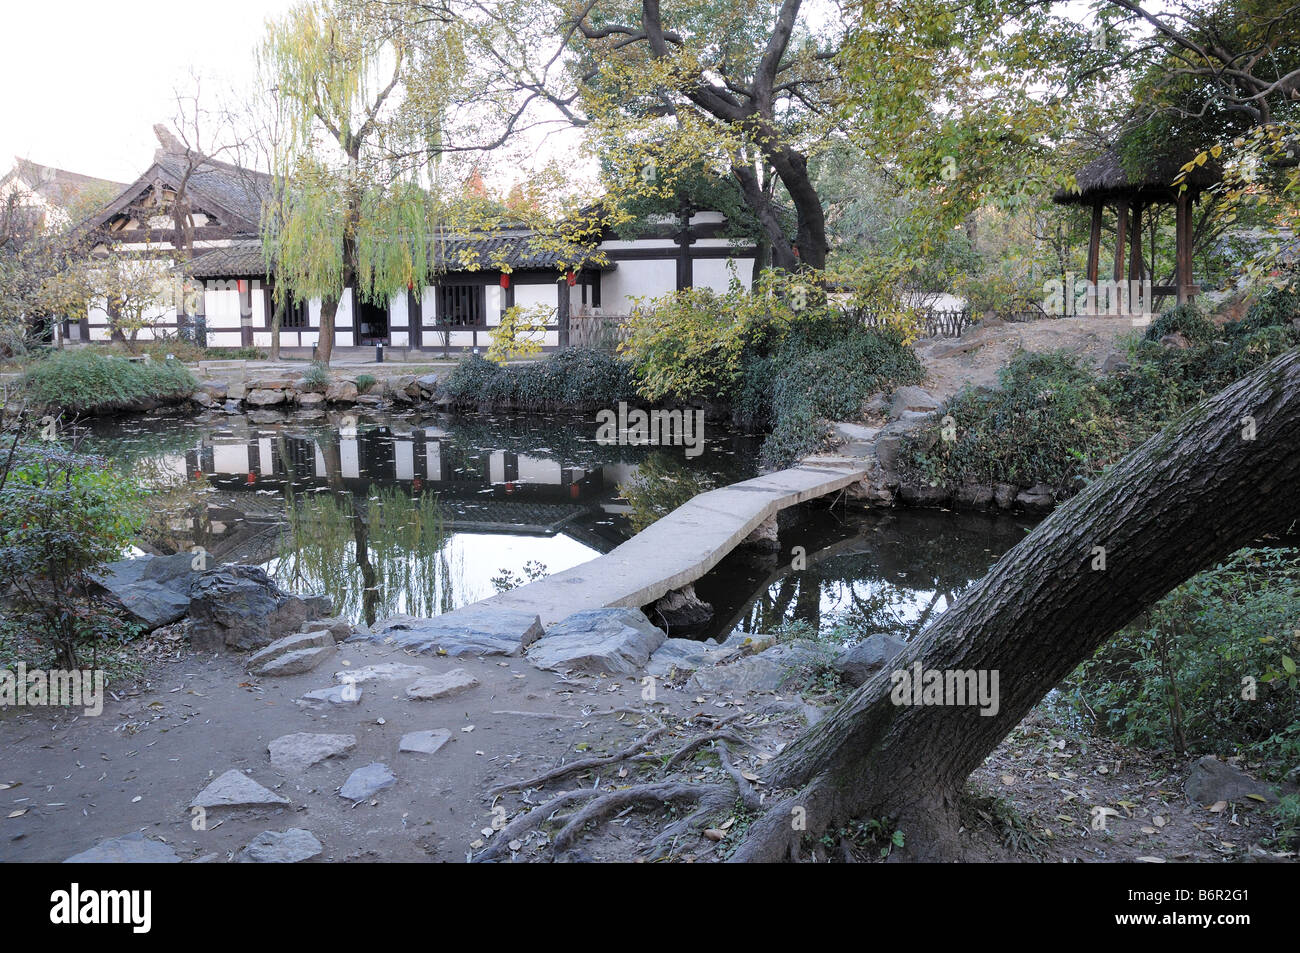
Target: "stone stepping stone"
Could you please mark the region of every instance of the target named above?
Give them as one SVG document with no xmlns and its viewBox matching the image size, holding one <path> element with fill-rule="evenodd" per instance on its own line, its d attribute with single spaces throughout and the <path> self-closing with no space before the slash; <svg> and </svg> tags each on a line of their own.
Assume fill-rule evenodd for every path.
<svg viewBox="0 0 1300 953">
<path fill-rule="evenodd" d="M 452 697 L 474 688 L 480 684 L 477 678 L 460 668 L 438 675 L 431 675 L 418 679 L 406 687 L 406 695 L 413 700 L 433 700 Z"/>
<path fill-rule="evenodd" d="M 303 649 L 289 652 L 252 671 L 255 675 L 263 677 L 279 677 L 306 673 L 314 669 L 336 653 L 334 646 Z"/>
<path fill-rule="evenodd" d="M 361 685 L 345 684 L 337 686 L 309 691 L 294 701 L 301 707 L 311 710 L 319 710 L 335 706 L 354 705 L 358 704 L 364 691 Z"/>
<path fill-rule="evenodd" d="M 340 756 L 355 747 L 357 743 L 356 736 L 348 734 L 308 733 L 304 732 L 282 736 L 271 741 L 268 746 L 272 765 L 283 770 L 302 771 L 329 758 Z"/>
<path fill-rule="evenodd" d="M 260 808 L 289 806 L 290 801 L 266 788 L 238 770 L 232 768 L 214 780 L 193 799 L 190 806 L 208 809 L 217 808 Z"/>
<path fill-rule="evenodd" d="M 635 674 L 644 669 L 652 654 L 658 650 L 666 640 L 666 635 L 652 624 L 638 608 L 604 608 L 580 611 L 549 628 L 544 636 L 530 647 L 527 654 L 530 661 L 539 668 L 560 672 L 570 671 L 587 674 Z"/>
<path fill-rule="evenodd" d="M 372 628 L 364 637 L 372 641 L 399 646 L 423 654 L 437 653 L 453 657 L 468 656 L 517 656 L 544 633 L 539 616 L 534 612 L 486 607 L 469 606 L 428 620 L 402 615 L 390 617 Z"/>
<path fill-rule="evenodd" d="M 178 863 L 182 861 L 171 847 L 162 842 L 145 838 L 143 834 L 137 831 L 120 837 L 103 840 L 92 848 L 67 858 L 63 863 L 92 863 L 111 864 L 134 863 Z"/>
<path fill-rule="evenodd" d="M 356 803 L 369 798 L 381 790 L 391 787 L 397 779 L 384 763 L 375 762 L 354 771 L 341 788 L 339 792 L 340 796 Z"/>
<path fill-rule="evenodd" d="M 446 729 L 434 729 L 430 730 L 410 732 L 403 735 L 399 744 L 399 752 L 434 754 L 451 739 L 451 732 Z"/>
<path fill-rule="evenodd" d="M 362 684 L 373 681 L 397 681 L 408 680 L 430 674 L 427 667 L 394 662 L 387 662 L 366 666 L 353 670 L 335 672 L 335 679 L 344 684 Z"/>
<path fill-rule="evenodd" d="M 332 633 L 324 629 L 317 629 L 293 634 L 277 640 L 266 647 L 254 653 L 248 660 L 248 669 L 252 671 L 282 656 L 295 651 L 316 648 L 334 649 L 336 641 Z"/>
<path fill-rule="evenodd" d="M 320 855 L 323 850 L 321 843 L 311 832 L 303 829 L 293 828 L 282 832 L 266 831 L 260 834 L 243 849 L 238 862 L 259 863 L 299 863 Z"/>
</svg>

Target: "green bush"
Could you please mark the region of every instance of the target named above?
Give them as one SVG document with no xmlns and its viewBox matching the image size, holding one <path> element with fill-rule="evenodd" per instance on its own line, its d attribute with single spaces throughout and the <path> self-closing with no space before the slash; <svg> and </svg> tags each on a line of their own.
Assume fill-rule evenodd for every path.
<svg viewBox="0 0 1300 953">
<path fill-rule="evenodd" d="M 1141 747 L 1172 750 L 1177 756 L 1239 753 L 1268 763 L 1275 777 L 1300 762 L 1300 698 L 1295 663 L 1300 654 L 1297 621 L 1300 617 L 1300 549 L 1245 549 L 1175 589 L 1081 665 L 1061 686 L 1058 702 L 1101 731 Z"/>
<path fill-rule="evenodd" d="M 1300 343 L 1300 332 L 1288 324 L 1265 326 L 1182 348 L 1164 346 L 1145 337 L 1130 343 L 1131 364 L 1111 375 L 1096 375 L 1077 358 L 1065 352 L 1019 355 L 1000 374 L 1000 390 L 966 389 L 953 396 L 942 413 L 934 415 L 926 426 L 905 438 L 900 458 L 904 477 L 947 487 L 1005 481 L 1023 487 L 1041 483 L 1073 490 L 1199 402 Z M 955 440 L 943 440 L 942 415 L 953 417 Z"/>
<path fill-rule="evenodd" d="M 93 574 L 109 562 L 119 559 L 138 527 L 142 513 L 133 483 L 104 460 L 71 452 L 54 442 L 18 447 L 0 462 L 0 576 L 13 590 L 8 610 L 9 624 L 24 624 L 45 634 L 56 649 L 60 663 L 69 670 L 80 666 L 79 648 L 87 639 L 103 632 L 101 613 L 93 603 Z"/>
<path fill-rule="evenodd" d="M 1300 294 L 1293 291 L 1277 289 L 1271 289 L 1259 297 L 1250 307 L 1242 319 L 1225 326 L 1225 331 L 1229 334 L 1254 332 L 1264 328 L 1284 326 L 1300 316 Z"/>
<path fill-rule="evenodd" d="M 823 447 L 829 434 L 828 421 L 857 419 L 865 400 L 878 391 L 921 381 L 924 371 L 914 353 L 904 345 L 901 331 L 890 327 L 866 329 L 858 322 L 831 315 L 818 315 L 773 330 L 768 336 L 752 342 L 743 360 L 741 379 L 731 393 L 735 419 L 746 427 L 771 429 L 759 454 L 764 467 L 779 468 Z"/>
<path fill-rule="evenodd" d="M 965 388 L 948 401 L 943 414 L 952 417 L 956 439 L 944 439 L 943 417 L 936 413 L 926 426 L 905 438 L 900 458 L 905 474 L 931 484 L 953 487 L 969 484 L 990 485 L 999 481 L 1024 487 L 1040 483 L 1062 487 L 1095 472 L 1126 454 L 1133 440 L 1124 427 L 1106 379 L 1094 377 L 1078 358 L 1064 352 L 1018 354 L 999 374 L 999 389 Z"/>
<path fill-rule="evenodd" d="M 53 353 L 28 368 L 23 378 L 24 388 L 33 402 L 43 407 L 86 413 L 133 408 L 152 402 L 182 401 L 196 390 L 197 382 L 183 365 L 174 361 L 133 361 L 101 352 L 91 346 L 76 349 Z"/>
<path fill-rule="evenodd" d="M 377 382 L 376 378 L 368 374 L 359 374 L 356 379 L 356 386 L 359 393 L 367 393 Z"/>
<path fill-rule="evenodd" d="M 1215 326 L 1193 302 L 1172 307 L 1161 314 L 1146 330 L 1145 338 L 1149 341 L 1158 341 L 1164 336 L 1180 332 L 1192 344 L 1204 344 L 1214 339 L 1217 332 Z"/>
<path fill-rule="evenodd" d="M 616 405 L 620 401 L 636 399 L 629 364 L 606 352 L 592 349 L 568 348 L 553 353 L 544 360 L 504 367 L 477 355 L 463 357 L 446 380 L 445 391 L 454 405 L 464 407 L 509 407 L 527 411 L 560 410 L 583 411 Z"/>
</svg>

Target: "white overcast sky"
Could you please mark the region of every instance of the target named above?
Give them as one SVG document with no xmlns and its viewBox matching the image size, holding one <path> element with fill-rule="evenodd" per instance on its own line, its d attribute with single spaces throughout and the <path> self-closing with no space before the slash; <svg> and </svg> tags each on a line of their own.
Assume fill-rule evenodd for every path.
<svg viewBox="0 0 1300 953">
<path fill-rule="evenodd" d="M 220 85 L 237 88 L 248 82 L 255 70 L 253 51 L 262 36 L 265 19 L 289 8 L 292 0 L 221 0 L 215 3 L 196 3 L 189 0 L 43 0 L 35 3 L 5 3 L 0 18 L 5 36 L 0 66 L 0 175 L 17 155 L 44 164 L 121 181 L 131 181 L 145 170 L 157 145 L 151 128 L 155 122 L 169 122 L 175 111 L 174 88 L 192 88 L 191 70 L 202 76 L 205 90 L 217 92 Z"/>
</svg>

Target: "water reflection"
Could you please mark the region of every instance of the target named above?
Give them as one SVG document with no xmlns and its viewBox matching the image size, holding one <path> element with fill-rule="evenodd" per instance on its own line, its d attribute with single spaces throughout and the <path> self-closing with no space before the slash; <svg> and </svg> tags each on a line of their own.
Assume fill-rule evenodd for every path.
<svg viewBox="0 0 1300 953">
<path fill-rule="evenodd" d="M 493 594 L 495 580 L 532 578 L 539 571 L 558 572 L 609 551 L 631 535 L 628 504 L 618 489 L 652 459 L 651 471 L 675 471 L 683 462 L 704 488 L 754 476 L 752 444 L 743 437 L 715 428 L 702 456 L 686 462 L 681 448 L 610 447 L 595 443 L 595 419 L 479 416 L 372 417 L 334 413 L 314 419 L 262 412 L 232 418 L 156 418 L 103 426 L 91 433 L 86 445 L 132 470 L 151 486 L 169 489 L 169 500 L 189 496 L 164 518 L 169 532 L 155 534 L 154 547 L 167 552 L 202 544 L 217 561 L 262 564 L 290 591 L 324 591 L 333 597 L 340 613 L 367 623 L 394 613 L 435 615 Z"/>
</svg>

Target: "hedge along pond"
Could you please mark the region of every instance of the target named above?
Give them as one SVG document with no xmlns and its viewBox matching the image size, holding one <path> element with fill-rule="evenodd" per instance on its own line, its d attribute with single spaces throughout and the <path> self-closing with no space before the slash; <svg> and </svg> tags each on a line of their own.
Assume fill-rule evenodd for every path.
<svg viewBox="0 0 1300 953">
<path fill-rule="evenodd" d="M 758 441 L 710 422 L 701 447 L 609 445 L 594 413 L 582 416 L 506 414 L 371 415 L 341 412 L 297 414 L 262 411 L 247 415 L 157 416 L 90 422 L 81 449 L 105 456 L 156 493 L 141 545 L 162 553 L 201 548 L 212 561 L 263 565 L 286 590 L 329 593 L 341 615 L 369 624 L 393 614 L 434 616 L 607 553 L 653 519 L 701 491 L 757 476 Z M 779 552 L 737 550 L 696 586 L 715 611 L 709 623 L 673 635 L 723 638 L 736 631 L 759 633 L 790 622 L 824 631 L 839 626 L 847 615 L 877 631 L 918 625 L 936 614 L 1024 535 L 1024 526 L 1004 517 L 904 510 L 868 512 L 810 504 L 783 518 Z M 790 557 L 797 546 L 807 558 Z"/>
</svg>

